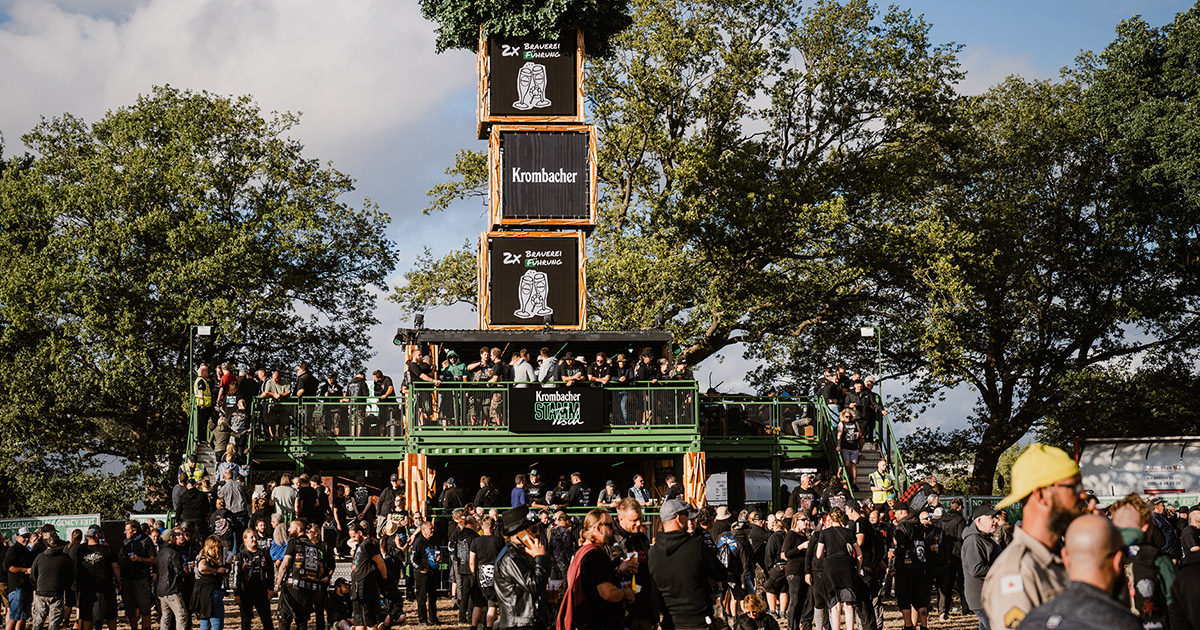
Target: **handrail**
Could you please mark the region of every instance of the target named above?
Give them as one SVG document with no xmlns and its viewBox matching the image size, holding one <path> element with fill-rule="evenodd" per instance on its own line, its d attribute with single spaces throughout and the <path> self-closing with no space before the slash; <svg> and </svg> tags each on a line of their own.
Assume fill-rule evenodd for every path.
<svg viewBox="0 0 1200 630">
<path fill-rule="evenodd" d="M 883 420 L 886 431 L 887 456 L 894 461 L 889 461 L 889 465 L 893 467 L 893 474 L 895 478 L 898 493 L 903 493 L 911 483 L 909 477 L 898 442 L 895 437 L 895 431 L 889 416 L 886 414 L 880 414 Z"/>
<path fill-rule="evenodd" d="M 830 411 L 827 401 L 822 397 L 818 397 L 817 414 L 819 418 L 823 416 L 825 421 L 819 423 L 824 430 L 828 431 L 824 440 L 825 448 L 831 471 L 838 471 L 843 480 L 843 486 L 852 498 L 854 494 L 855 480 L 850 479 L 848 471 L 840 456 L 839 446 L 836 442 L 836 428 L 838 421 L 837 417 Z"/>
</svg>

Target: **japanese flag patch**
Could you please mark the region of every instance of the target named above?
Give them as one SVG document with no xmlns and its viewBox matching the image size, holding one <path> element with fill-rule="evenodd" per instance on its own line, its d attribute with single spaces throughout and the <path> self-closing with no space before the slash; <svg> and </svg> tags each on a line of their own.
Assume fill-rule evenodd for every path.
<svg viewBox="0 0 1200 630">
<path fill-rule="evenodd" d="M 1009 575 L 1000 578 L 1000 593 L 1006 595 L 1024 592 L 1023 591 L 1023 581 L 1021 575 Z"/>
</svg>

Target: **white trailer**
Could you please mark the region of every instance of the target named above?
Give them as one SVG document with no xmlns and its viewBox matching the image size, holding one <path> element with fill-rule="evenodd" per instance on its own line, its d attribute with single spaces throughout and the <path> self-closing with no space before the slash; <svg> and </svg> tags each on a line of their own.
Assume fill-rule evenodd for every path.
<svg viewBox="0 0 1200 630">
<path fill-rule="evenodd" d="M 1172 495 L 1193 494 L 1200 492 L 1200 437 L 1156 437 L 1152 438 L 1091 438 L 1080 441 L 1079 462 L 1085 488 L 1098 495 L 1119 497 L 1132 493 L 1147 495 L 1162 495 L 1169 499 Z"/>
</svg>

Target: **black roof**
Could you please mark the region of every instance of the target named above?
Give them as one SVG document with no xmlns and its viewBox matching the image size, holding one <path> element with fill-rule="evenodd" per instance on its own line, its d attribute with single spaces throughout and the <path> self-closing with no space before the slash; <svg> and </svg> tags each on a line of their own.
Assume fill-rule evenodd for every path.
<svg viewBox="0 0 1200 630">
<path fill-rule="evenodd" d="M 462 345 L 477 345 L 520 344 L 535 345 L 558 344 L 581 344 L 589 346 L 643 346 L 666 345 L 672 342 L 671 332 L 663 330 L 648 330 L 634 331 L 552 330 L 421 330 L 413 331 L 413 342 L 453 346 Z"/>
</svg>

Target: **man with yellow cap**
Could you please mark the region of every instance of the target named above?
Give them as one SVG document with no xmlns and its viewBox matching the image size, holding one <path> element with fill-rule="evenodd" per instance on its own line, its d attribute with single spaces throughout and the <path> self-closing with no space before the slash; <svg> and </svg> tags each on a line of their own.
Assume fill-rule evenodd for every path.
<svg viewBox="0 0 1200 630">
<path fill-rule="evenodd" d="M 1078 465 L 1066 452 L 1054 447 L 1035 443 L 1019 456 L 1011 470 L 1012 492 L 995 506 L 1000 509 L 1019 502 L 1023 504 L 1022 525 L 1014 530 L 1013 541 L 996 560 L 985 578 L 982 590 L 982 604 L 992 630 L 1016 628 L 1032 609 L 1050 600 L 1064 590 L 1068 582 L 1068 573 L 1057 550 L 1069 524 L 1084 511 L 1082 480 Z"/>
</svg>

